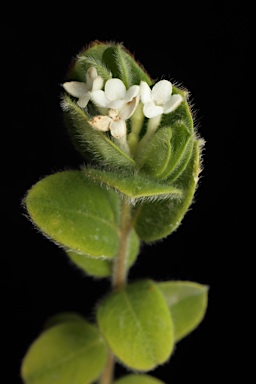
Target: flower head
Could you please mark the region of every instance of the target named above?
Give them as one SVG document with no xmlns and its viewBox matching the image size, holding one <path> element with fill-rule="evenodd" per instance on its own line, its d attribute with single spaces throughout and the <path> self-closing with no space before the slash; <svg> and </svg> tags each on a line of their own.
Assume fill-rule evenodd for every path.
<svg viewBox="0 0 256 384">
<path fill-rule="evenodd" d="M 125 121 L 134 113 L 139 101 L 140 86 L 136 85 L 131 86 L 127 91 L 124 84 L 119 78 L 108 79 L 105 85 L 105 90 L 98 90 L 92 93 L 91 96 L 92 101 L 99 107 L 108 108 L 108 115 L 104 116 L 96 116 L 89 122 L 93 127 L 99 130 L 104 131 L 110 130 L 113 137 L 119 139 L 126 135 L 126 125 Z"/>
<path fill-rule="evenodd" d="M 103 79 L 99 76 L 97 75 L 97 71 L 95 67 L 91 67 L 87 70 L 86 77 L 86 83 L 82 82 L 73 81 L 64 83 L 63 86 L 66 91 L 73 96 L 78 98 L 77 104 L 82 108 L 85 108 L 91 98 L 92 92 L 97 91 L 101 89 L 103 85 Z"/>
<path fill-rule="evenodd" d="M 178 94 L 172 95 L 172 82 L 165 80 L 161 80 L 153 86 L 152 91 L 149 86 L 145 81 L 141 81 L 140 86 L 141 96 L 141 100 L 144 105 L 143 110 L 144 115 L 149 118 L 153 118 L 162 114 L 167 114 L 173 111 L 180 105 L 183 100 L 182 96 Z"/>
</svg>

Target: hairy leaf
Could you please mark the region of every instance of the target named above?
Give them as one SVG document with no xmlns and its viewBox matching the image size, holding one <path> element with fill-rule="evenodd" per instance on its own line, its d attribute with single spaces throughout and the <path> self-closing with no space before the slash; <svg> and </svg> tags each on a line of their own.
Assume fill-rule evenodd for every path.
<svg viewBox="0 0 256 384">
<path fill-rule="evenodd" d="M 134 282 L 121 289 L 110 294 L 102 301 L 99 303 L 96 314 L 99 328 L 116 357 L 125 365 L 130 368 L 141 371 L 148 371 L 165 362 L 170 356 L 172 352 L 174 344 L 173 327 L 171 315 L 166 302 L 161 291 L 153 281 L 149 280 L 141 280 L 143 281 Z"/>
<path fill-rule="evenodd" d="M 105 365 L 107 357 L 107 351 L 106 346 L 95 326 L 83 320 L 77 320 L 69 322 L 62 322 L 58 325 L 46 329 L 30 346 L 23 360 L 21 370 L 21 375 L 25 384 L 89 384 L 98 378 Z"/>
<path fill-rule="evenodd" d="M 119 197 L 111 190 L 106 190 L 84 177 L 82 171 L 63 171 L 51 175 L 44 178 L 35 184 L 28 192 L 24 200 L 27 211 L 31 219 L 38 228 L 49 238 L 58 244 L 77 253 L 87 254 L 93 257 L 113 258 L 116 254 L 119 246 L 118 223 L 119 225 Z"/>
<path fill-rule="evenodd" d="M 174 325 L 175 342 L 176 342 L 188 335 L 191 332 L 201 323 L 205 315 L 208 299 L 208 286 L 203 285 L 187 281 L 168 281 L 166 282 L 160 282 L 158 285 L 165 297 L 168 305 L 170 309 Z"/>
</svg>

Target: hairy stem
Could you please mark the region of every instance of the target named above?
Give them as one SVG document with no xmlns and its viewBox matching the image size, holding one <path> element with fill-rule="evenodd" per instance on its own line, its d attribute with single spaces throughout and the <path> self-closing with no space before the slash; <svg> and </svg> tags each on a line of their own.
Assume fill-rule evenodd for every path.
<svg viewBox="0 0 256 384">
<path fill-rule="evenodd" d="M 131 206 L 127 201 L 123 200 L 122 205 L 121 217 L 120 226 L 120 242 L 118 254 L 116 258 L 113 270 L 112 281 L 112 286 L 114 290 L 118 289 L 125 286 L 127 277 L 127 253 L 128 255 L 127 242 L 128 238 L 132 226 L 131 221 Z"/>
<path fill-rule="evenodd" d="M 114 363 L 115 365 L 114 357 L 111 351 L 109 351 L 107 362 L 103 371 L 102 375 L 100 379 L 99 384 L 111 384 L 113 379 Z"/>
<path fill-rule="evenodd" d="M 122 203 L 120 225 L 119 231 L 120 235 L 120 241 L 119 250 L 117 255 L 115 259 L 115 264 L 113 269 L 112 280 L 112 289 L 117 290 L 125 286 L 127 279 L 127 260 L 128 250 L 127 243 L 131 228 L 132 228 L 131 205 L 125 200 L 123 200 Z M 111 351 L 109 351 L 108 359 L 105 367 L 99 382 L 99 384 L 111 384 L 113 381 L 115 360 L 113 355 Z"/>
</svg>

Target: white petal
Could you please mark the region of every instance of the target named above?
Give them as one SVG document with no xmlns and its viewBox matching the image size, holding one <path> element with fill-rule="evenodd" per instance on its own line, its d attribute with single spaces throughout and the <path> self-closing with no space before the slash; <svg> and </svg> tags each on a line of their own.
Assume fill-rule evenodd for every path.
<svg viewBox="0 0 256 384">
<path fill-rule="evenodd" d="M 108 108 L 109 101 L 106 97 L 105 92 L 102 90 L 96 90 L 98 91 L 91 92 L 90 95 L 91 100 L 98 106 L 101 107 Z"/>
<path fill-rule="evenodd" d="M 100 131 L 108 131 L 110 126 L 110 124 L 112 121 L 111 117 L 98 115 L 91 119 L 89 122 L 94 128 Z"/>
<path fill-rule="evenodd" d="M 126 94 L 126 89 L 124 84 L 119 78 L 108 79 L 105 85 L 105 89 L 106 97 L 111 101 L 115 100 L 124 99 Z"/>
<path fill-rule="evenodd" d="M 166 80 L 161 80 L 153 86 L 152 91 L 152 98 L 154 102 L 158 105 L 163 105 L 168 101 L 171 96 L 172 92 L 172 83 Z"/>
<path fill-rule="evenodd" d="M 77 102 L 78 106 L 82 107 L 80 108 L 85 108 L 87 105 L 90 99 L 90 97 L 89 93 L 86 93 L 80 97 Z"/>
<path fill-rule="evenodd" d="M 87 88 L 86 84 L 82 82 L 72 81 L 70 82 L 66 82 L 63 84 L 63 88 L 70 94 L 75 97 L 80 97 L 85 93 L 87 92 Z"/>
<path fill-rule="evenodd" d="M 141 81 L 140 86 L 141 100 L 143 104 L 144 104 L 151 101 L 151 90 L 149 86 L 145 81 Z"/>
<path fill-rule="evenodd" d="M 149 118 L 155 117 L 162 114 L 163 112 L 163 107 L 159 106 L 156 106 L 153 102 L 149 102 L 144 105 L 143 110 L 144 115 Z"/>
<path fill-rule="evenodd" d="M 118 139 L 126 135 L 126 124 L 124 120 L 114 121 L 112 120 L 111 124 L 110 125 L 110 129 L 112 136 Z"/>
<path fill-rule="evenodd" d="M 123 100 L 115 100 L 110 102 L 109 101 L 108 107 L 112 109 L 120 109 L 127 103 Z"/>
<path fill-rule="evenodd" d="M 125 100 L 128 102 L 132 100 L 133 98 L 138 96 L 140 91 L 140 86 L 136 85 L 131 86 L 129 89 L 128 89 L 126 93 Z"/>
<path fill-rule="evenodd" d="M 91 89 L 91 91 L 101 90 L 101 89 L 103 85 L 103 79 L 99 76 L 97 76 L 93 81 Z"/>
<path fill-rule="evenodd" d="M 123 120 L 127 120 L 134 112 L 137 106 L 139 101 L 139 97 L 137 96 L 138 97 L 134 97 L 131 101 L 127 103 L 120 109 L 119 113 L 119 117 Z"/>
<path fill-rule="evenodd" d="M 173 111 L 180 105 L 183 100 L 182 96 L 178 94 L 174 94 L 176 95 L 172 95 L 170 99 L 163 107 L 163 113 L 167 114 Z"/>
</svg>

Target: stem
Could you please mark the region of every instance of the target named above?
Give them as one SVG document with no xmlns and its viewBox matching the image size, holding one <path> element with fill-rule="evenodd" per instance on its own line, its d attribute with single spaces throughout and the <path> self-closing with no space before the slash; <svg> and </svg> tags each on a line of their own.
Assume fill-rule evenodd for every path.
<svg viewBox="0 0 256 384">
<path fill-rule="evenodd" d="M 131 206 L 124 198 L 122 202 L 120 225 L 119 231 L 120 237 L 120 243 L 118 253 L 115 259 L 115 264 L 113 269 L 112 280 L 112 289 L 115 290 L 122 288 L 126 285 L 127 277 L 127 256 L 128 254 L 127 243 L 131 228 L 132 228 L 131 210 Z M 112 384 L 113 380 L 115 361 L 114 357 L 111 351 L 109 351 L 107 362 L 99 382 L 99 384 Z"/>
<path fill-rule="evenodd" d="M 116 258 L 115 257 L 115 262 L 113 270 L 112 281 L 112 286 L 114 290 L 118 289 L 125 286 L 127 278 L 127 242 L 128 238 L 131 228 L 131 207 L 129 203 L 124 199 L 122 202 L 121 218 L 120 227 L 120 244 L 118 254 Z"/>
<path fill-rule="evenodd" d="M 104 370 L 100 379 L 99 384 L 111 384 L 113 379 L 114 363 L 115 365 L 114 357 L 111 351 L 109 351 L 109 352 L 106 365 L 105 366 Z"/>
</svg>

